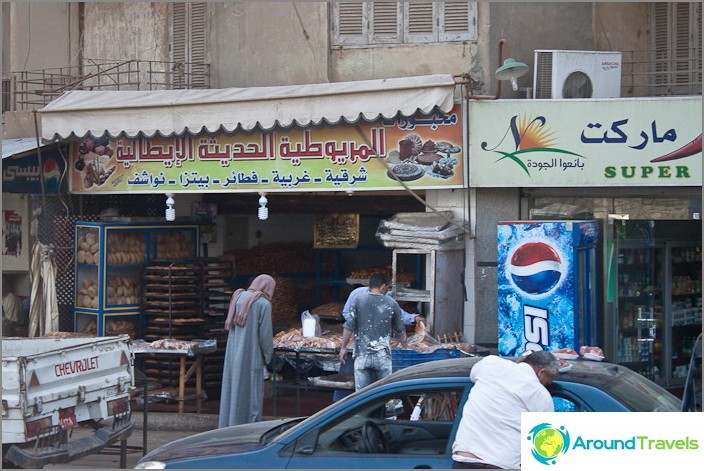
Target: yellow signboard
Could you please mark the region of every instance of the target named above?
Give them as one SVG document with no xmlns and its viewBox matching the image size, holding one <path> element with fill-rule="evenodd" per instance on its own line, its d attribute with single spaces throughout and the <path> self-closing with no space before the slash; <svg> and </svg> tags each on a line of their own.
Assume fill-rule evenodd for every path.
<svg viewBox="0 0 704 471">
<path fill-rule="evenodd" d="M 448 114 L 419 115 L 367 123 L 330 125 L 324 124 L 312 127 L 247 133 L 186 135 L 166 138 L 114 139 L 85 139 L 72 145 L 71 157 L 70 192 L 75 193 L 188 192 L 329 191 L 365 191 L 403 188 L 401 182 L 415 189 L 462 188 L 465 183 L 462 107 L 458 104 Z"/>
</svg>

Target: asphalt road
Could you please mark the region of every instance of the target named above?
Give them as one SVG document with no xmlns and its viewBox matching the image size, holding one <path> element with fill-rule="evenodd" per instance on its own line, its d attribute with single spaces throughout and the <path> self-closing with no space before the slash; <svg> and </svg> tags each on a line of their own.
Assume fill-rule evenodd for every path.
<svg viewBox="0 0 704 471">
<path fill-rule="evenodd" d="M 147 449 L 149 451 L 169 442 L 204 431 L 217 428 L 217 415 L 207 414 L 149 413 L 146 437 Z M 119 443 L 102 453 L 94 454 L 67 463 L 47 465 L 43 469 L 120 469 Z M 145 439 L 143 434 L 141 413 L 135 413 L 133 417 L 134 427 L 132 433 L 127 442 L 126 468 L 132 468 L 143 456 L 142 447 Z M 89 435 L 94 431 L 89 427 L 77 427 L 71 439 L 76 439 Z"/>
<path fill-rule="evenodd" d="M 44 469 L 120 469 L 120 457 L 116 450 L 110 449 L 110 454 L 104 453 L 90 455 L 68 463 L 51 465 L 44 466 Z M 161 445 L 198 432 L 190 431 L 158 431 L 148 431 L 148 449 L 151 450 L 156 448 Z M 138 461 L 142 456 L 142 450 L 128 449 L 126 456 L 126 468 L 133 468 Z M 132 435 L 128 440 L 127 447 L 141 447 L 142 443 L 142 430 L 135 430 Z M 90 433 L 87 429 L 84 433 Z"/>
</svg>

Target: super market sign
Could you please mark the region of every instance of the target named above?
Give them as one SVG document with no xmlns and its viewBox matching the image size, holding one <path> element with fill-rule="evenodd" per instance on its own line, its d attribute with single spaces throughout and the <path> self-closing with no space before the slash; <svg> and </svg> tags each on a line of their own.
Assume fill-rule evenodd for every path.
<svg viewBox="0 0 704 471">
<path fill-rule="evenodd" d="M 496 102 L 470 101 L 469 108 L 470 185 L 476 187 L 554 187 L 579 186 L 700 186 L 702 182 L 702 141 L 701 96 L 668 98 L 583 100 L 511 100 Z"/>
</svg>

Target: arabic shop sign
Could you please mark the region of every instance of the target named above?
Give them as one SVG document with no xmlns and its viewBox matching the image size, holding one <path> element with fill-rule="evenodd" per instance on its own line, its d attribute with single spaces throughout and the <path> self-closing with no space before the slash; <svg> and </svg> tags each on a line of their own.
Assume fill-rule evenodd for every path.
<svg viewBox="0 0 704 471">
<path fill-rule="evenodd" d="M 205 192 L 308 191 L 354 191 L 399 189 L 403 186 L 393 177 L 392 172 L 410 187 L 421 189 L 464 187 L 464 161 L 461 105 L 456 105 L 450 113 L 404 118 L 352 125 L 341 125 L 247 133 L 186 135 L 171 138 L 109 139 L 85 139 L 72 145 L 70 185 L 71 193 L 182 192 Z"/>
<path fill-rule="evenodd" d="M 654 186 L 700 186 L 702 182 L 702 97 L 680 97 L 682 98 L 597 100 L 513 100 L 497 102 L 471 102 L 469 128 L 470 186 L 480 187 Z"/>
<path fill-rule="evenodd" d="M 3 192 L 8 193 L 42 194 L 42 192 L 49 194 L 55 194 L 65 190 L 66 186 L 63 176 L 65 171 L 65 162 L 58 148 L 48 148 L 41 151 L 42 163 L 40 167 L 38 153 L 34 152 L 23 155 L 4 158 L 2 164 L 2 184 Z M 44 180 L 42 185 L 41 178 Z"/>
</svg>

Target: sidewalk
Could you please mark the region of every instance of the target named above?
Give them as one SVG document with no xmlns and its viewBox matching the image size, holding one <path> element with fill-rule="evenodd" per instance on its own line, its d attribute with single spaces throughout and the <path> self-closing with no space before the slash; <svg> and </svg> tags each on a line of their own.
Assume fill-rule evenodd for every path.
<svg viewBox="0 0 704 471">
<path fill-rule="evenodd" d="M 164 444 L 202 432 L 217 429 L 218 421 L 219 399 L 203 401 L 200 414 L 195 412 L 195 405 L 188 404 L 184 413 L 178 413 L 178 404 L 149 403 L 147 409 L 147 421 L 146 434 L 144 434 L 144 415 L 140 405 L 134 408 L 132 418 L 134 425 L 132 433 L 127 442 L 126 468 L 133 468 L 143 455 L 142 448 L 145 440 L 147 451 L 153 450 Z M 285 417 L 295 417 L 303 415 L 310 415 L 332 403 L 332 393 L 323 391 L 305 391 L 297 398 L 295 392 L 279 395 L 276 403 L 277 417 L 272 416 L 273 405 L 270 397 L 265 399 L 263 420 Z M 68 463 L 44 466 L 44 469 L 120 469 L 119 446 L 115 446 L 105 452 L 88 456 Z M 93 430 L 89 427 L 80 427 L 74 430 L 75 438 L 91 434 Z"/>
</svg>

